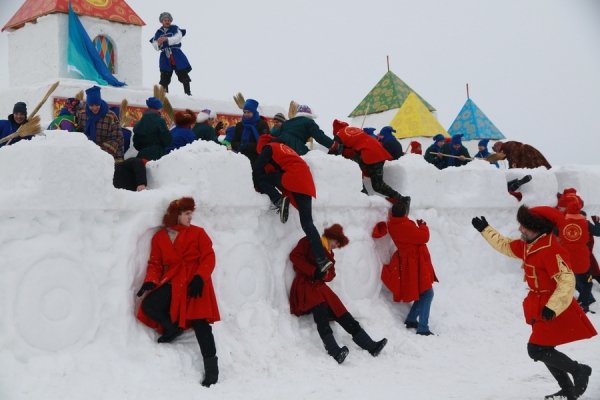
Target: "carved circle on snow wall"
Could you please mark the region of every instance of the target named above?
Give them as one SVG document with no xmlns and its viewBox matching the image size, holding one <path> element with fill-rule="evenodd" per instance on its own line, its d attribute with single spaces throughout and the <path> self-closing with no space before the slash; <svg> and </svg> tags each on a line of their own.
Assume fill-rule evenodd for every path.
<svg viewBox="0 0 600 400">
<path fill-rule="evenodd" d="M 46 351 L 56 351 L 73 345 L 81 341 L 87 332 L 94 329 L 95 309 L 94 288 L 91 284 L 92 280 L 84 266 L 70 259 L 66 256 L 62 257 L 58 256 L 40 261 L 28 268 L 21 281 L 18 288 L 14 306 L 14 325 L 19 337 L 27 344 L 35 348 Z"/>
</svg>

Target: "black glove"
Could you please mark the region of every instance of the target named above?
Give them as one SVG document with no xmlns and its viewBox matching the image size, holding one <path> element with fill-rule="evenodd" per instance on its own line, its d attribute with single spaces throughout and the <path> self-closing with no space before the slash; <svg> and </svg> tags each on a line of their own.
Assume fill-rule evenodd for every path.
<svg viewBox="0 0 600 400">
<path fill-rule="evenodd" d="M 542 319 L 546 321 L 549 321 L 555 318 L 556 317 L 556 313 L 552 310 L 546 306 L 544 306 L 544 308 L 542 310 Z"/>
<path fill-rule="evenodd" d="M 315 271 L 313 276 L 314 280 L 322 280 L 325 275 L 327 272 L 327 270 L 323 271 L 321 271 L 318 267 L 314 269 L 316 270 Z"/>
<path fill-rule="evenodd" d="M 482 232 L 489 224 L 484 216 L 480 216 L 482 217 L 474 217 L 472 220 L 472 224 L 477 231 Z"/>
<path fill-rule="evenodd" d="M 204 282 L 201 276 L 197 275 L 194 275 L 194 276 L 188 285 L 188 295 L 193 298 L 199 297 L 202 296 Z"/>
<path fill-rule="evenodd" d="M 142 286 L 137 293 L 137 297 L 141 297 L 145 292 L 153 289 L 156 288 L 157 285 L 155 283 L 151 282 L 145 282 Z"/>
</svg>

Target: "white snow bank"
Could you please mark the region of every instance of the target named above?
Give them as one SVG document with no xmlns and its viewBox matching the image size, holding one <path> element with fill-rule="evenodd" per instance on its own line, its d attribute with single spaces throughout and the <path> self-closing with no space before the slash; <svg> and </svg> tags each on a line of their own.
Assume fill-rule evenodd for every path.
<svg viewBox="0 0 600 400">
<path fill-rule="evenodd" d="M 486 215 L 490 223 L 508 235 L 517 236 L 515 213 L 519 203 L 506 192 L 506 181 L 530 173 L 534 179 L 521 188 L 527 205 L 552 204 L 559 188 L 574 186 L 583 194 L 588 214 L 600 214 L 600 170 L 591 167 L 502 171 L 478 161 L 464 167 L 439 171 L 413 155 L 385 165 L 385 179 L 391 186 L 413 198 L 412 217 L 426 219 L 432 232 L 429 247 L 440 282 L 436 287 L 430 324 L 437 337 L 422 338 L 402 326 L 409 305 L 392 303 L 379 278 L 381 264 L 387 260 L 393 248 L 388 237 L 373 241 L 370 235 L 373 225 L 387 216 L 389 205 L 382 197 L 362 195 L 360 171 L 355 163 L 314 150 L 305 157 L 314 175 L 318 197 L 314 202 L 313 217 L 319 231 L 335 222 L 343 224 L 351 244 L 336 252 L 338 277 L 330 284 L 373 338 L 388 337 L 389 344 L 377 360 L 357 348 L 339 327 L 333 328 L 340 343 L 350 346 L 350 356 L 340 367 L 324 351 L 311 317 L 297 318 L 289 314 L 287 296 L 293 273 L 287 256 L 302 234 L 296 210 L 291 209 L 288 224 L 281 225 L 266 196 L 254 192 L 248 160 L 213 143 L 196 142 L 147 165 L 150 191 L 135 193 L 112 188 L 112 159 L 79 133 L 47 132 L 45 136 L 0 149 L 0 316 L 0 399 L 117 399 L 202 398 L 383 399 L 396 392 L 414 399 L 450 398 L 463 399 L 537 399 L 556 387 L 544 367 L 529 361 L 525 348 L 529 330 L 522 320 L 520 305 L 525 290 L 518 262 L 495 253 L 469 224 L 473 215 Z M 192 333 L 187 333 L 173 345 L 157 345 L 155 333 L 135 320 L 136 293 L 144 276 L 151 235 L 157 230 L 169 200 L 191 194 L 199 204 L 193 222 L 205 228 L 213 240 L 217 258 L 214 282 L 223 320 L 214 326 L 221 372 L 219 384 L 207 390 L 199 386 L 203 371 L 200 353 Z M 569 354 L 596 367 L 600 366 L 597 338 L 564 346 Z M 585 399 L 597 399 L 600 385 L 593 377 Z"/>
</svg>

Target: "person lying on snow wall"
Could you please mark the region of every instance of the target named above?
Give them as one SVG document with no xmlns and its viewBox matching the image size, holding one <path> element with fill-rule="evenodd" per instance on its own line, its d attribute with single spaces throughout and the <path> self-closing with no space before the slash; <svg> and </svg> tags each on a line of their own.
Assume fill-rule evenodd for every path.
<svg viewBox="0 0 600 400">
<path fill-rule="evenodd" d="M 327 284 L 335 278 L 336 272 L 333 264 L 325 273 L 319 269 L 314 253 L 307 237 L 303 237 L 292 251 L 289 256 L 296 274 L 290 290 L 290 312 L 297 316 L 312 314 L 320 337 L 328 354 L 341 365 L 349 353 L 349 349 L 345 346 L 340 347 L 337 342 L 330 326 L 330 321 L 336 321 L 347 332 L 352 336 L 353 340 L 358 346 L 367 351 L 374 357 L 378 356 L 387 343 L 386 338 L 374 342 L 347 309 L 339 298 Z M 337 223 L 325 229 L 321 240 L 326 250 L 328 259 L 334 264 L 335 262 L 333 250 L 346 246 L 350 240 L 345 236 L 342 226 Z"/>
</svg>

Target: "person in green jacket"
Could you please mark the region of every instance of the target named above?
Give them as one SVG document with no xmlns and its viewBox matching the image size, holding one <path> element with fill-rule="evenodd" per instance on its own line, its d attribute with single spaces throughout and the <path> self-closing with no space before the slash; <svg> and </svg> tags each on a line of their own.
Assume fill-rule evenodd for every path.
<svg viewBox="0 0 600 400">
<path fill-rule="evenodd" d="M 162 109 L 162 103 L 157 97 L 151 97 L 146 100 L 147 109 L 143 114 L 141 119 L 135 125 L 133 129 L 133 142 L 134 146 L 138 151 L 137 157 L 148 160 L 157 160 L 166 154 L 166 149 L 171 143 L 171 135 L 165 121 L 160 114 L 160 109 Z"/>
<path fill-rule="evenodd" d="M 284 122 L 281 127 L 278 136 L 278 141 L 282 142 L 293 149 L 300 155 L 306 154 L 309 150 L 306 144 L 311 137 L 318 143 L 329 149 L 333 144 L 333 139 L 327 136 L 319 127 L 314 120 L 316 117 L 309 106 L 305 105 L 299 105 L 296 115 L 292 118 Z"/>
<path fill-rule="evenodd" d="M 217 134 L 215 129 L 212 125 L 217 114 L 208 109 L 204 109 L 197 115 L 196 122 L 192 129 L 195 135 L 197 140 L 212 141 L 218 144 Z"/>
</svg>

